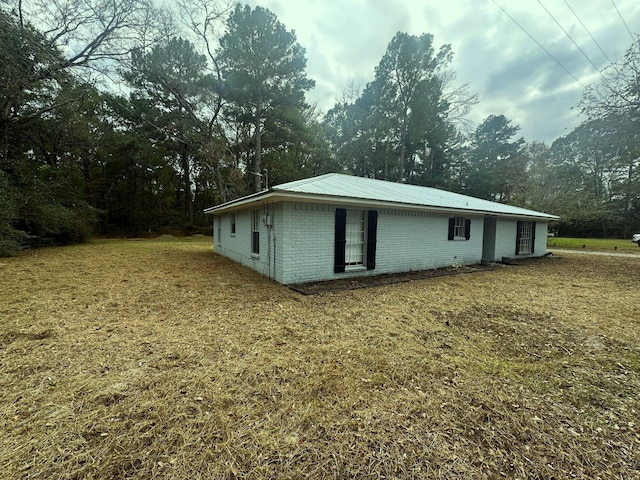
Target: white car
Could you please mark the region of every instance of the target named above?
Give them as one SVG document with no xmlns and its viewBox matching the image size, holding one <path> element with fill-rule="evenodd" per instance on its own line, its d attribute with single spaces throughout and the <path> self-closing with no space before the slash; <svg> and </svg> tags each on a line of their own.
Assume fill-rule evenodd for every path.
<svg viewBox="0 0 640 480">
<path fill-rule="evenodd" d="M 639 233 L 632 235 L 632 242 L 637 243 L 639 247 L 640 245 L 640 233 Z"/>
</svg>

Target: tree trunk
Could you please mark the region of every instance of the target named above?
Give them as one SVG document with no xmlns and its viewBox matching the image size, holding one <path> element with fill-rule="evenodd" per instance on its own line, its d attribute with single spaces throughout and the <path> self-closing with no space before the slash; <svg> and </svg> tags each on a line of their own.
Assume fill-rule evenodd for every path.
<svg viewBox="0 0 640 480">
<path fill-rule="evenodd" d="M 262 188 L 261 167 L 261 118 L 262 114 L 260 101 L 258 102 L 256 110 L 255 129 L 255 144 L 254 167 L 254 186 L 255 192 L 260 192 Z"/>
<path fill-rule="evenodd" d="M 181 162 L 183 173 L 183 177 L 185 192 L 185 203 L 186 211 L 190 224 L 193 224 L 193 198 L 191 190 L 190 179 L 190 167 L 188 153 L 188 146 L 185 142 L 181 142 L 181 150 L 180 154 L 181 158 Z"/>
<path fill-rule="evenodd" d="M 406 108 L 403 113 L 402 124 L 401 129 L 400 150 L 400 154 L 399 177 L 398 182 L 403 183 L 405 174 L 405 148 L 407 129 L 407 113 Z"/>
<path fill-rule="evenodd" d="M 627 180 L 625 186 L 624 213 L 624 233 L 625 239 L 628 234 L 627 230 L 630 222 L 630 216 L 629 214 L 631 207 L 632 190 L 633 186 L 632 184 L 634 172 L 633 168 L 634 164 L 633 155 L 629 154 L 629 160 Z"/>
<path fill-rule="evenodd" d="M 3 166 L 1 162 L 4 162 L 8 167 L 9 163 L 8 155 L 9 157 L 9 121 L 7 116 L 6 123 L 4 117 L 2 120 L 4 124 L 3 126 L 2 139 L 2 150 L 0 158 L 0 167 Z"/>
</svg>

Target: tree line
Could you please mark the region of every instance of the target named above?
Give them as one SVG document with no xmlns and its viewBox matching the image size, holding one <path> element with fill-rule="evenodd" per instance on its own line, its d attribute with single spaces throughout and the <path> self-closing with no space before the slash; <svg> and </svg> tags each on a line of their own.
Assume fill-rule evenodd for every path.
<svg viewBox="0 0 640 480">
<path fill-rule="evenodd" d="M 266 183 L 275 184 L 330 172 L 340 172 L 439 188 L 561 215 L 557 231 L 569 235 L 623 236 L 640 229 L 639 132 L 640 84 L 638 43 L 634 43 L 623 58 L 609 67 L 599 83 L 589 86 L 580 105 L 586 121 L 550 146 L 518 136 L 519 127 L 503 115 L 491 115 L 475 127 L 466 117 L 478 100 L 467 84 L 459 84 L 451 65 L 454 53 L 449 45 L 436 46 L 432 34 L 414 35 L 398 32 L 391 40 L 369 84 L 350 87 L 326 114 L 309 105 L 305 96 L 315 85 L 307 75 L 305 51 L 291 32 L 266 8 L 208 0 L 178 0 L 172 9 L 151 0 L 19 0 L 0 3 L 0 254 L 9 255 L 23 248 L 81 241 L 93 235 L 143 235 L 152 233 L 209 231 L 203 209 L 267 187 Z"/>
</svg>

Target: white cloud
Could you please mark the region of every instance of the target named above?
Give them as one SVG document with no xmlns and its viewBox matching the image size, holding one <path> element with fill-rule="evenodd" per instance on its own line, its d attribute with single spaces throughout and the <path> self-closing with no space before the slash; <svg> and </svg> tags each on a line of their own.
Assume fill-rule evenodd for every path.
<svg viewBox="0 0 640 480">
<path fill-rule="evenodd" d="M 460 83 L 469 83 L 471 91 L 478 93 L 480 100 L 470 118 L 477 123 L 490 114 L 503 114 L 521 127 L 521 134 L 528 140 L 543 140 L 549 142 L 573 128 L 579 121 L 572 107 L 581 99 L 582 87 L 542 49 L 491 0 L 453 0 L 426 3 L 418 0 L 256 0 L 258 4 L 271 9 L 288 29 L 295 30 L 299 43 L 307 49 L 307 75 L 316 81 L 316 87 L 310 94 L 310 99 L 326 112 L 350 84 L 363 85 L 373 79 L 374 69 L 382 57 L 390 40 L 399 30 L 416 35 L 429 32 L 434 35 L 434 47 L 450 42 L 455 55 L 453 66 Z M 496 0 L 510 15 L 585 85 L 599 77 L 598 73 L 538 2 L 511 2 Z M 610 0 L 592 0 L 588 2 L 568 0 L 569 4 L 612 60 L 619 58 L 631 44 L 631 39 Z M 543 4 L 599 69 L 609 63 L 564 2 L 544 0 Z M 640 25 L 640 3 L 635 0 L 616 0 L 615 4 L 630 27 Z"/>
</svg>

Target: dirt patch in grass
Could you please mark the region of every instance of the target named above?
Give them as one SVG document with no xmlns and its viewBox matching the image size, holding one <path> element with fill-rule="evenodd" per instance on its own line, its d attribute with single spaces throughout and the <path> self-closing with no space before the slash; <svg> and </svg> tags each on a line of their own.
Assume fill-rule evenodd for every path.
<svg viewBox="0 0 640 480">
<path fill-rule="evenodd" d="M 209 239 L 175 239 L 171 241 L 103 241 L 79 246 L 33 251 L 4 261 L 0 281 L 0 460 L 3 478 L 461 478 L 640 478 L 640 332 L 637 307 L 640 260 L 572 255 L 464 275 L 447 275 L 388 285 L 304 296 L 212 253 Z"/>
<path fill-rule="evenodd" d="M 309 295 L 377 287 L 438 277 L 456 275 L 461 275 L 489 271 L 507 266 L 515 266 L 526 265 L 531 262 L 536 262 L 553 260 L 554 256 L 551 253 L 544 257 L 526 258 L 515 260 L 509 259 L 502 263 L 497 263 L 470 265 L 454 265 L 446 267 L 432 269 L 391 274 L 371 275 L 344 279 L 294 284 L 288 285 L 292 290 L 305 295 Z"/>
<path fill-rule="evenodd" d="M 319 294 L 349 290 L 354 290 L 364 288 L 369 288 L 408 282 L 430 278 L 452 275 L 458 275 L 491 270 L 499 267 L 494 264 L 491 265 L 453 266 L 441 268 L 409 272 L 398 274 L 387 274 L 358 277 L 346 279 L 304 283 L 288 285 L 292 290 L 306 295 Z"/>
</svg>

